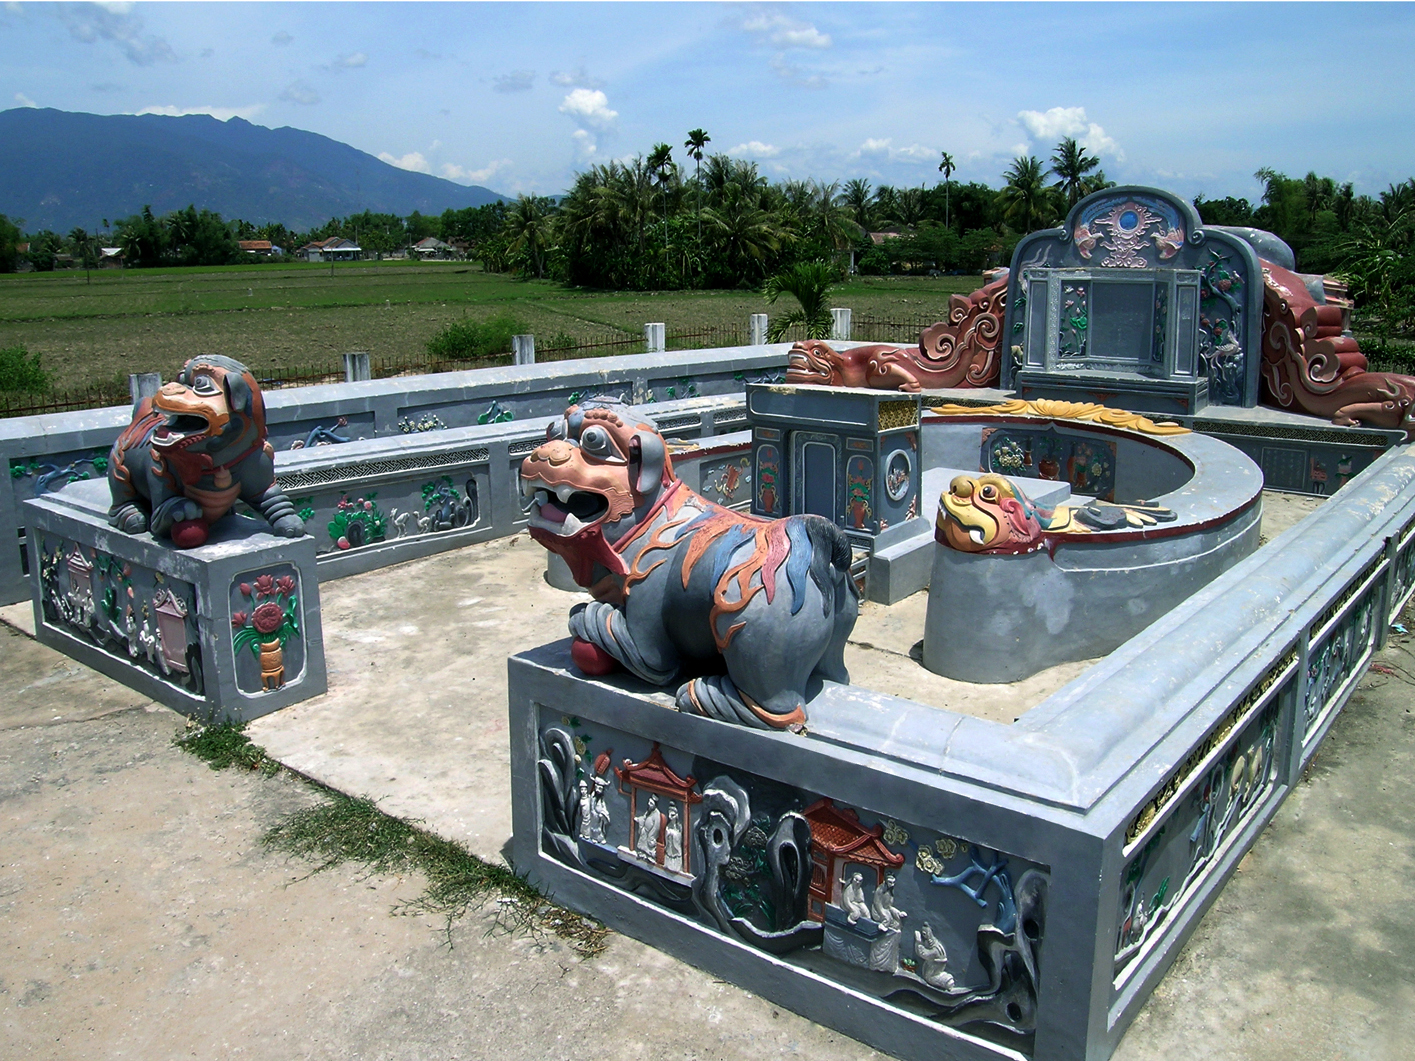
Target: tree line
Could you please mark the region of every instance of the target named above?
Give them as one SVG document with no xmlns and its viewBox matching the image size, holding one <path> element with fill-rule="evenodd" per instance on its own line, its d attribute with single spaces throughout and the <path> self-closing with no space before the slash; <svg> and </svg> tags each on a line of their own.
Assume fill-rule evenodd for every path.
<svg viewBox="0 0 1415 1061">
<path fill-rule="evenodd" d="M 824 262 L 840 274 L 974 273 L 1008 261 L 1018 239 L 1030 232 L 1058 224 L 1081 197 L 1111 186 L 1097 158 L 1071 137 L 1059 141 L 1049 159 L 1019 156 L 1004 170 L 1000 186 L 952 180 L 954 160 L 944 151 L 933 186 L 901 187 L 855 178 L 844 181 L 768 180 L 752 162 L 706 152 L 711 137 L 696 128 L 685 139 L 681 165 L 666 142 L 630 160 L 590 165 L 562 198 L 523 195 L 513 202 L 408 217 L 364 211 L 301 233 L 279 224 L 255 225 L 191 206 L 157 218 L 149 208 L 117 222 L 102 238 L 122 248 L 127 266 L 225 264 L 244 260 L 238 240 L 266 239 L 290 252 L 309 242 L 336 236 L 352 240 L 372 255 L 394 252 L 433 235 L 494 271 L 604 289 L 754 288 L 799 263 Z M 1297 179 L 1267 168 L 1256 173 L 1264 188 L 1257 205 L 1243 198 L 1193 199 L 1204 223 L 1251 226 L 1272 231 L 1295 249 L 1299 271 L 1340 274 L 1360 303 L 1391 329 L 1415 329 L 1415 177 L 1375 195 L 1356 195 L 1353 186 L 1311 173 Z M 27 260 L 36 268 L 52 268 L 63 253 L 79 264 L 93 265 L 101 238 L 77 228 L 67 235 L 33 233 L 25 257 L 15 253 L 23 238 L 17 226 L 0 216 L 0 271 Z"/>
</svg>

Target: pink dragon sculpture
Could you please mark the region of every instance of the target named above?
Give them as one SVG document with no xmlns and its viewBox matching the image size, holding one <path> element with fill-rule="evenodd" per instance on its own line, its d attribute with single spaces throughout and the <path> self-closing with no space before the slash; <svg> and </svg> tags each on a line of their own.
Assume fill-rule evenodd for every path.
<svg viewBox="0 0 1415 1061">
<path fill-rule="evenodd" d="M 997 383 L 1000 373 L 999 349 L 1005 315 L 1007 280 L 1003 276 L 966 296 L 954 295 L 950 298 L 948 321 L 936 323 L 924 331 L 916 348 L 874 343 L 839 352 L 819 339 L 795 343 L 788 354 L 786 382 L 916 392 L 923 389 L 988 387 Z"/>
<path fill-rule="evenodd" d="M 1415 437 L 1415 377 L 1370 370 L 1356 340 L 1345 335 L 1345 307 L 1340 304 L 1318 304 L 1300 276 L 1263 259 L 1264 300 L 1261 374 L 1265 399 L 1279 407 L 1323 417 L 1342 427 L 1360 424 L 1405 430 L 1407 442 Z"/>
</svg>

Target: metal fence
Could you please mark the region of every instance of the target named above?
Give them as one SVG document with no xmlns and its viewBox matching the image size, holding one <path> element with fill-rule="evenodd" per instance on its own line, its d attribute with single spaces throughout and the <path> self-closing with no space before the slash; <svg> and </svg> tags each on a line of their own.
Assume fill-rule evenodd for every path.
<svg viewBox="0 0 1415 1061">
<path fill-rule="evenodd" d="M 115 382 L 44 395 L 0 393 L 0 418 L 25 416 L 124 405 L 130 400 L 125 383 Z M 645 337 L 616 329 L 586 339 L 562 334 L 550 337 L 546 345 L 537 345 L 536 361 L 544 363 L 644 352 Z M 420 351 L 371 359 L 371 378 L 380 379 L 511 365 L 511 353 L 478 358 L 459 359 L 439 358 Z M 300 364 L 251 367 L 262 389 L 271 390 L 346 381 L 341 359 Z M 677 351 L 745 346 L 749 339 L 745 321 L 740 325 L 718 325 L 666 330 L 665 344 L 668 351 Z M 932 318 L 897 320 L 856 316 L 852 324 L 853 340 L 915 344 L 921 331 L 935 322 Z M 791 342 L 806 337 L 803 327 L 789 328 L 781 340 Z"/>
</svg>

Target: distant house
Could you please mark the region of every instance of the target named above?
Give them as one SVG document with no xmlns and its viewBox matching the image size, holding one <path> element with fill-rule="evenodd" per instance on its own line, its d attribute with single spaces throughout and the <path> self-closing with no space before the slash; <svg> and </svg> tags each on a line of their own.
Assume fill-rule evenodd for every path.
<svg viewBox="0 0 1415 1061">
<path fill-rule="evenodd" d="M 237 242 L 241 251 L 261 257 L 269 257 L 283 254 L 281 248 L 274 246 L 270 240 L 241 240 Z"/>
<path fill-rule="evenodd" d="M 888 240 L 900 238 L 900 233 L 896 231 L 884 231 L 880 232 L 869 232 L 868 235 L 872 243 L 876 246 L 881 245 Z"/>
<path fill-rule="evenodd" d="M 348 240 L 338 237 L 332 237 L 325 240 L 308 243 L 296 250 L 296 256 L 311 262 L 326 261 L 349 261 L 360 260 L 362 251 L 358 245 Z"/>
<path fill-rule="evenodd" d="M 424 260 L 434 259 L 439 260 L 452 259 L 460 256 L 456 248 L 442 240 L 429 236 L 419 241 L 410 248 L 411 253 Z"/>
<path fill-rule="evenodd" d="M 98 263 L 100 268 L 122 268 L 124 257 L 122 247 L 101 247 Z"/>
</svg>

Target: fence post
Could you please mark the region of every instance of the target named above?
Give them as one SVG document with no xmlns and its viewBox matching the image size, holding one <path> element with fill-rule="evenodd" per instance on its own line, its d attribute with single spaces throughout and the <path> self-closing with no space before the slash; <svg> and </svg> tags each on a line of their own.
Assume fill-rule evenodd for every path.
<svg viewBox="0 0 1415 1061">
<path fill-rule="evenodd" d="M 530 365 L 535 364 L 535 346 L 533 334 L 522 334 L 512 336 L 513 365 Z"/>
<path fill-rule="evenodd" d="M 129 389 L 134 407 L 144 398 L 155 396 L 162 384 L 160 372 L 128 374 Z"/>
<path fill-rule="evenodd" d="M 371 380 L 370 356 L 368 352 L 357 351 L 343 353 L 346 382 L 351 383 Z"/>
<path fill-rule="evenodd" d="M 748 345 L 753 346 L 765 345 L 767 341 L 768 321 L 768 315 L 764 313 L 749 314 L 748 325 Z"/>
<path fill-rule="evenodd" d="M 645 323 L 644 328 L 645 347 L 647 353 L 660 353 L 666 351 L 666 328 L 664 323 Z"/>
<path fill-rule="evenodd" d="M 850 340 L 852 328 L 852 310 L 848 308 L 831 308 L 830 312 L 832 317 L 831 340 Z"/>
</svg>

